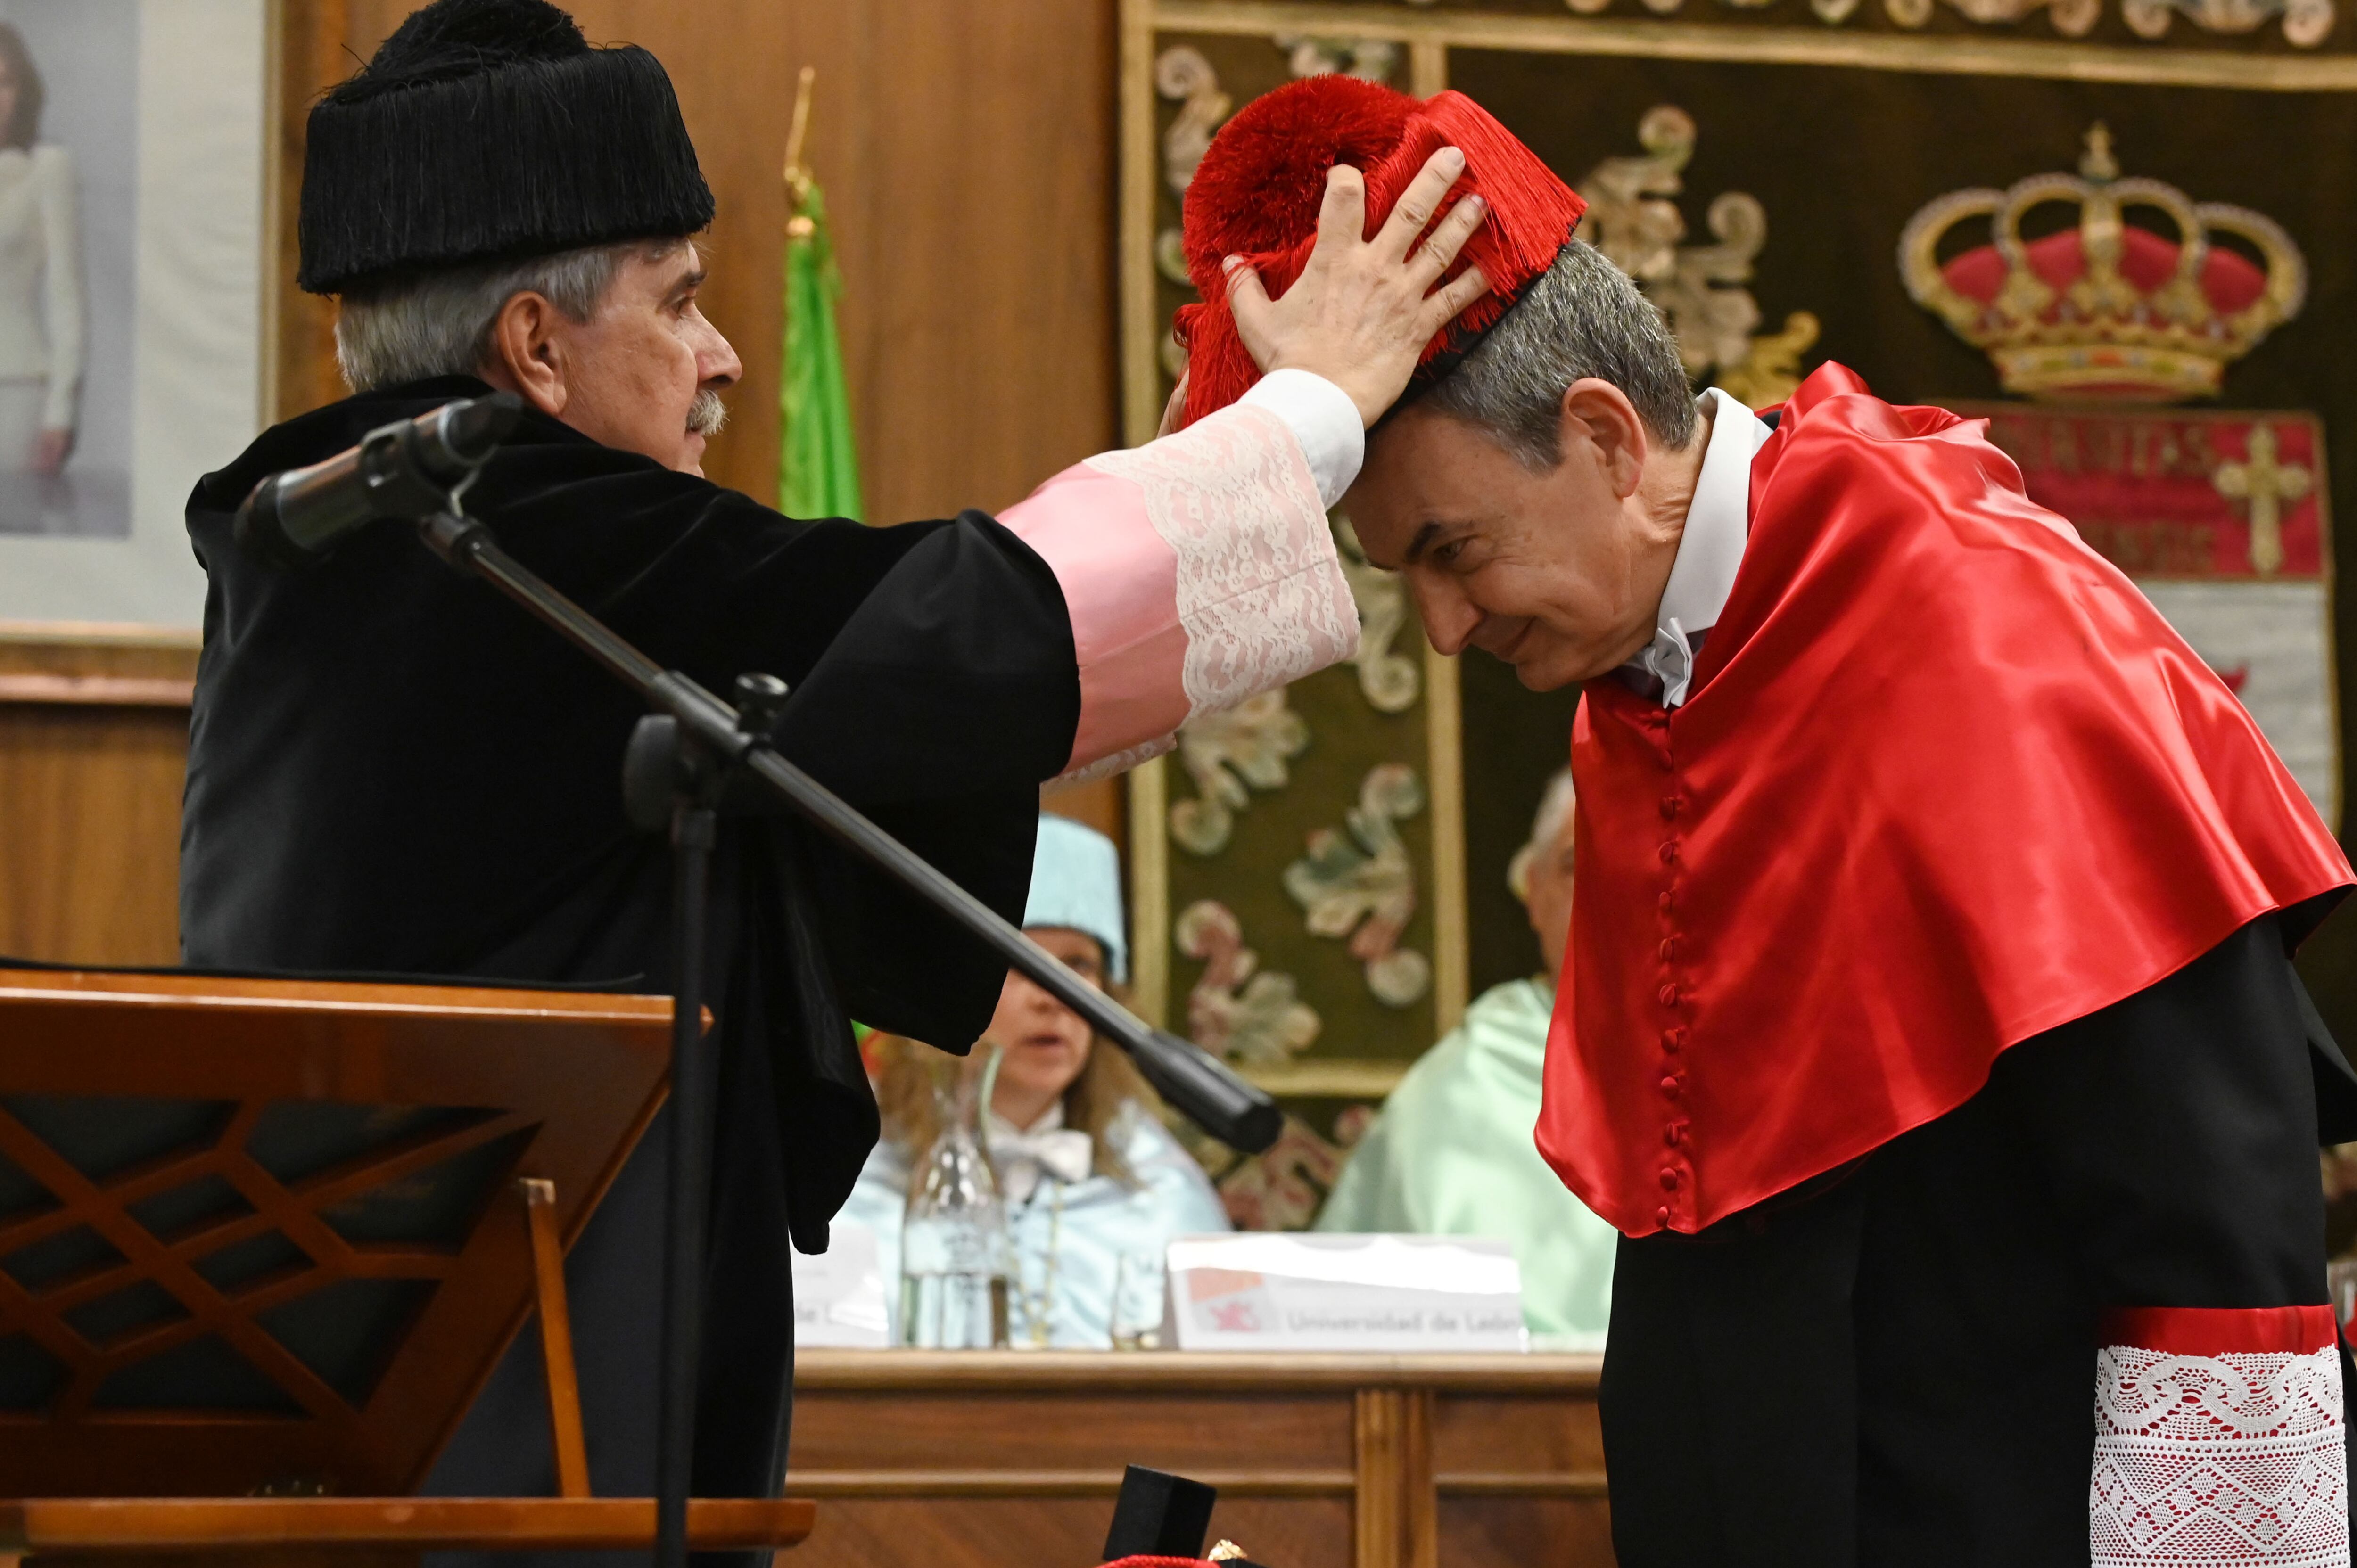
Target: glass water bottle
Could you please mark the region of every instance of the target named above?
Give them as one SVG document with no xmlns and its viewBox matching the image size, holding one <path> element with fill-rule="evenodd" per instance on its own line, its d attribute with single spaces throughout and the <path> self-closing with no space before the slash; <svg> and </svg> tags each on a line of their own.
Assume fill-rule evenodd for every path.
<svg viewBox="0 0 2357 1568">
<path fill-rule="evenodd" d="M 1010 1240 L 1005 1208 L 985 1151 L 982 1122 L 985 1079 L 996 1075 L 947 1057 L 936 1064 L 933 1094 L 941 1132 L 912 1171 L 903 1233 L 900 1313 L 904 1343 L 928 1348 L 1005 1348 L 1009 1342 Z"/>
</svg>

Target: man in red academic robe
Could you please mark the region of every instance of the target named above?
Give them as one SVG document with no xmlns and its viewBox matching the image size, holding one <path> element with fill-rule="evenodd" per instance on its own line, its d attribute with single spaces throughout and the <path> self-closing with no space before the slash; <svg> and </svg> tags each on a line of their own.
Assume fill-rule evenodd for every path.
<svg viewBox="0 0 2357 1568">
<path fill-rule="evenodd" d="M 1222 130 L 1189 193 L 1189 258 L 1247 254 L 1240 292 L 1281 291 L 1300 263 L 1313 178 L 1336 159 L 1367 167 L 1372 208 L 1440 134 L 1469 153 L 1465 181 L 1496 213 L 1468 250 L 1498 288 L 1491 304 L 1432 344 L 1415 399 L 1375 432 L 1346 504 L 1372 561 L 1404 573 L 1435 645 L 1506 658 L 1534 689 L 1585 683 L 1571 748 L 1580 802 L 1570 1004 L 1555 1019 L 1538 1143 L 1570 1187 L 1622 1230 L 1602 1399 L 1616 1545 L 1623 1565 L 2349 1563 L 2346 1363 L 2325 1291 L 2316 1140 L 2348 1136 L 2356 1088 L 2287 961 L 2352 879 L 2335 841 L 2235 699 L 2121 575 L 2038 506 L 1977 422 L 1881 402 L 1849 371 L 1827 364 L 1766 419 L 1717 391 L 1694 399 L 1660 318 L 1624 275 L 1570 234 L 1579 200 L 1471 103 L 1327 80 L 1271 93 Z M 1252 381 L 1252 362 L 1207 271 L 1211 305 L 1183 325 L 1192 352 L 1187 416 L 1200 418 Z"/>
</svg>

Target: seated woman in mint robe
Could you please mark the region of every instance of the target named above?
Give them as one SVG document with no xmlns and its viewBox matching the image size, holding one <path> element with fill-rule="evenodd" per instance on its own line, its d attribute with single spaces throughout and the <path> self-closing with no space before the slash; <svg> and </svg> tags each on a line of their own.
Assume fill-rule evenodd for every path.
<svg viewBox="0 0 2357 1568">
<path fill-rule="evenodd" d="M 1598 1348 L 1605 1341 L 1617 1232 L 1570 1193 L 1535 1149 L 1534 1134 L 1541 1102 L 1543 1060 L 1568 930 L 1573 882 L 1573 784 L 1567 769 L 1549 782 L 1529 843 L 1516 857 L 1508 877 L 1528 907 L 1547 972 L 1495 986 L 1470 1004 L 1461 1024 L 1421 1057 L 1387 1100 L 1378 1120 L 1354 1149 L 1314 1229 L 1329 1233 L 1389 1232 L 1497 1237 L 1512 1240 L 1523 1272 L 1524 1322 L 1558 1348 Z"/>
<path fill-rule="evenodd" d="M 1118 1048 L 1098 1043 L 1086 1023 L 1021 974 L 1009 973 L 984 1043 L 1003 1052 L 985 1121 L 988 1153 L 1005 1199 L 1018 1277 L 1010 1293 L 1010 1326 L 1015 1344 L 1105 1348 L 1112 1342 L 1117 1290 L 1125 1330 L 1151 1329 L 1158 1320 L 1165 1251 L 1172 1237 L 1231 1230 L 1231 1223 L 1207 1177 L 1159 1120 L 1157 1098 Z M 1027 933 L 1092 983 L 1125 981 L 1126 953 L 1117 852 L 1106 837 L 1068 819 L 1042 814 L 1024 924 Z M 885 1129 L 837 1222 L 872 1229 L 888 1297 L 898 1303 L 901 1230 L 911 1165 L 939 1133 L 931 1084 L 939 1053 L 897 1037 L 876 1036 L 872 1052 Z"/>
</svg>

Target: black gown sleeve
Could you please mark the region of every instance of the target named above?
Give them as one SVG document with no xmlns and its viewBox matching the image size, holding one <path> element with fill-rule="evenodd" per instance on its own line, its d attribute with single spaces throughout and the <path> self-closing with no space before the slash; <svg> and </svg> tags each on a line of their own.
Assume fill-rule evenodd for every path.
<svg viewBox="0 0 2357 1568">
<path fill-rule="evenodd" d="M 481 388 L 456 381 L 326 409 L 266 435 L 241 463 L 203 481 L 190 505 L 191 539 L 210 576 L 183 834 L 183 931 L 187 961 L 208 965 L 591 982 L 656 992 L 669 989 L 666 854 L 625 819 L 618 779 L 637 701 L 579 653 L 487 587 L 448 569 L 398 524 L 366 531 L 314 567 L 283 571 L 233 546 L 229 514 L 262 473 L 325 458 L 380 423 Z M 511 553 L 660 662 L 725 695 L 740 672 L 770 672 L 794 688 L 774 732 L 780 749 L 1005 918 L 1020 921 L 1041 785 L 1065 766 L 1079 719 L 1079 684 L 1069 618 L 1052 572 L 1023 542 L 982 512 L 888 527 L 789 519 L 735 492 L 531 417 L 465 498 Z M 823 836 L 776 817 L 727 823 L 716 891 L 716 993 L 726 991 L 726 1045 L 762 1049 L 780 1111 L 797 1240 L 817 1241 L 874 1141 L 876 1117 L 845 1016 L 961 1051 L 986 1026 L 1005 966 Z"/>
<path fill-rule="evenodd" d="M 847 521 L 791 521 L 735 492 L 651 467 L 602 478 L 592 499 L 566 482 L 533 485 L 528 473 L 506 477 L 490 499 L 500 535 L 525 563 L 544 562 L 553 581 L 578 576 L 585 604 L 657 659 L 725 695 L 738 674 L 756 671 L 782 676 L 794 689 L 772 736 L 782 752 L 1003 915 L 1018 921 L 1028 885 L 1039 787 L 1064 766 L 1079 720 L 1080 696 L 1070 619 L 1053 573 L 1029 548 L 985 513 L 876 529 Z M 984 1028 L 1005 971 L 1000 961 L 826 839 L 810 836 L 802 877 L 814 885 L 841 999 L 862 1022 L 962 1051 Z M 576 530 L 593 504 L 600 531 L 621 545 L 611 564 L 583 558 Z M 578 448 L 553 447 L 554 466 L 578 463 Z"/>
<path fill-rule="evenodd" d="M 577 481 L 533 482 L 535 463 L 570 473 L 582 457 L 569 444 L 529 450 L 488 499 L 497 531 L 522 560 L 535 563 L 655 659 L 726 694 L 738 673 L 759 671 L 785 678 L 793 691 L 772 733 L 780 750 L 1004 917 L 1019 923 L 1029 878 L 1040 784 L 1063 768 L 1078 725 L 1080 696 L 1070 619 L 1053 574 L 1029 548 L 985 513 L 887 527 L 787 519 L 732 490 L 626 459 L 580 495 Z M 876 1136 L 874 1105 L 847 1027 L 848 1018 L 963 1053 L 984 1030 L 1006 975 L 1003 961 L 833 840 L 776 812 L 733 835 L 759 864 L 742 870 L 734 906 L 744 946 L 731 1036 L 753 1031 L 770 1046 L 774 1097 L 794 1159 L 788 1171 L 797 1240 L 823 1246 L 823 1224 L 846 1195 Z M 610 561 L 585 550 L 579 529 L 589 516 L 615 549 Z"/>
</svg>

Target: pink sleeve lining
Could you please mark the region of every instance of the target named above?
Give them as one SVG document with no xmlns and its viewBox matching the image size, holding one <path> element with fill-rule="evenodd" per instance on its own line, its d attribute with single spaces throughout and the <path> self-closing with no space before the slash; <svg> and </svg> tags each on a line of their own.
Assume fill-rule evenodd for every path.
<svg viewBox="0 0 2357 1568">
<path fill-rule="evenodd" d="M 1096 456 L 1055 477 L 1000 519 L 1041 555 L 1057 575 L 1071 618 L 1082 687 L 1082 714 L 1066 775 L 1116 761 L 1125 766 L 1167 748 L 1180 725 L 1349 658 L 1357 650 L 1358 621 L 1313 479 L 1294 434 L 1279 416 L 1239 404 L 1141 448 Z"/>
<path fill-rule="evenodd" d="M 1189 714 L 1182 676 L 1186 637 L 1177 617 L 1177 557 L 1147 521 L 1139 487 L 1082 464 L 1066 470 L 1002 515 L 1001 521 L 1045 559 L 1058 576 L 1071 618 L 1082 686 L 1082 713 L 1068 772 L 1174 732 Z"/>
</svg>

